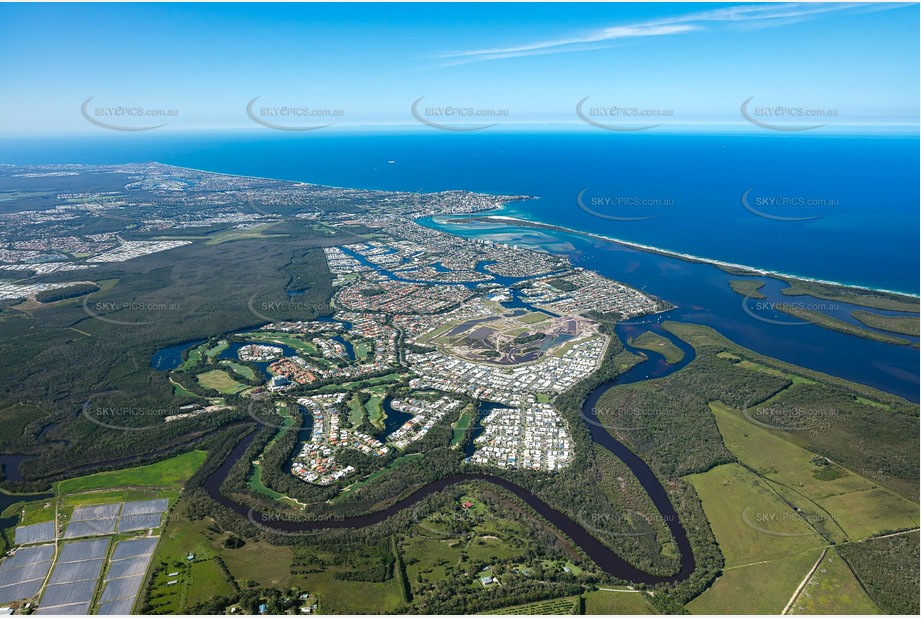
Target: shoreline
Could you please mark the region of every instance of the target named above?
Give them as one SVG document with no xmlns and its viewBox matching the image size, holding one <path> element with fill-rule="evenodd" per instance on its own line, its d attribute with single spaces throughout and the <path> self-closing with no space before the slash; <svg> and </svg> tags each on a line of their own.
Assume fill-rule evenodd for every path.
<svg viewBox="0 0 921 618">
<path fill-rule="evenodd" d="M 473 212 L 442 216 L 490 219 L 502 222 L 513 223 L 528 227 L 540 228 L 564 232 L 622 245 L 633 249 L 679 259 L 687 262 L 708 264 L 722 269 L 729 274 L 734 274 L 724 269 L 730 269 L 750 271 L 737 276 L 767 276 L 787 282 L 791 280 L 835 286 L 870 292 L 889 294 L 903 297 L 914 300 L 921 300 L 921 295 L 907 292 L 867 286 L 786 273 L 778 271 L 689 254 L 599 234 L 513 216 L 480 214 L 499 211 L 512 202 L 539 199 L 539 196 L 522 196 L 494 195 L 501 202 L 493 208 Z M 337 189 L 349 189 L 363 191 L 380 191 L 388 193 L 414 193 L 406 192 L 327 185 L 295 180 L 217 172 L 154 161 L 149 161 L 155 164 L 192 171 L 230 177 L 255 179 Z M 461 190 L 473 194 L 488 195 L 477 191 Z M 500 198 L 518 198 L 504 201 Z"/>
<path fill-rule="evenodd" d="M 478 215 L 474 213 L 465 215 L 444 215 L 492 220 L 499 222 L 518 224 L 524 227 L 531 227 L 564 232 L 622 245 L 633 249 L 679 259 L 689 262 L 707 264 L 718 267 L 747 271 L 738 276 L 766 276 L 785 281 L 792 280 L 829 285 L 858 290 L 896 295 L 914 300 L 921 300 L 921 295 L 881 288 L 877 288 L 785 273 L 779 271 L 723 261 L 718 259 L 702 257 L 625 240 L 557 225 L 534 221 L 506 215 Z"/>
</svg>

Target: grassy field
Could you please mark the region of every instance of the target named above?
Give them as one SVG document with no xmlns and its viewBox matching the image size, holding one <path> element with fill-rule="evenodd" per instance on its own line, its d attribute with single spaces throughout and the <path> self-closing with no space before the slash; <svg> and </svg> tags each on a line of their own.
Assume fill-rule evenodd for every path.
<svg viewBox="0 0 921 618">
<path fill-rule="evenodd" d="M 206 357 L 213 358 L 218 355 L 225 350 L 230 346 L 229 341 L 223 340 L 218 342 L 215 346 L 205 351 Z"/>
<path fill-rule="evenodd" d="M 171 381 L 174 388 L 173 393 L 175 397 L 184 398 L 198 398 L 200 396 L 188 390 L 180 384 Z"/>
<path fill-rule="evenodd" d="M 190 350 L 189 351 L 185 361 L 175 370 L 179 371 L 183 371 L 195 366 L 201 361 L 203 355 L 209 346 L 208 341 Z"/>
<path fill-rule="evenodd" d="M 375 426 L 382 429 L 384 426 L 385 415 L 381 404 L 384 398 L 382 395 L 373 395 L 365 404 L 365 409 L 370 423 Z"/>
<path fill-rule="evenodd" d="M 349 416 L 349 421 L 353 427 L 361 424 L 365 414 L 365 409 L 361 404 L 356 394 L 351 397 L 348 402 Z"/>
<path fill-rule="evenodd" d="M 165 564 L 151 580 L 151 604 L 157 613 L 173 613 L 180 614 L 191 605 L 207 600 L 213 596 L 230 594 L 233 590 L 232 584 L 212 558 L 237 550 L 225 550 L 221 542 L 227 536 L 214 527 L 213 519 L 192 520 L 185 516 L 184 506 L 179 504 L 162 534 L 152 562 L 154 569 Z M 290 550 L 276 547 L 275 557 L 281 559 L 287 550 L 290 563 Z M 189 553 L 194 556 L 192 563 L 186 559 Z M 167 581 L 179 581 L 173 585 L 167 585 Z M 179 576 L 168 576 L 177 571 Z"/>
<path fill-rule="evenodd" d="M 457 447 L 462 443 L 465 437 L 466 431 L 473 419 L 473 414 L 469 411 L 465 410 L 453 425 L 454 433 L 451 440 L 451 447 Z"/>
<path fill-rule="evenodd" d="M 428 536 L 424 535 L 410 537 L 406 539 L 401 547 L 401 551 L 407 564 L 407 574 L 411 585 L 419 585 L 420 580 L 427 583 L 437 582 L 445 579 L 445 567 L 458 565 L 463 547 L 461 540 L 456 537 L 438 537 L 430 532 Z"/>
<path fill-rule="evenodd" d="M 756 475 L 737 464 L 726 464 L 714 468 L 705 473 L 686 477 L 693 485 L 701 499 L 705 513 L 726 561 L 727 568 L 767 560 L 776 560 L 799 554 L 811 548 L 820 548 L 827 543 L 815 532 Z"/>
<path fill-rule="evenodd" d="M 540 322 L 548 319 L 551 317 L 547 314 L 542 312 L 529 312 L 515 319 L 520 322 L 526 324 L 532 324 Z"/>
<path fill-rule="evenodd" d="M 888 530 L 914 527 L 918 525 L 918 505 L 860 476 L 833 464 L 816 464 L 816 455 L 785 439 L 783 432 L 762 427 L 748 420 L 739 411 L 714 401 L 710 406 L 726 446 L 741 461 L 755 469 L 761 476 L 783 487 L 777 489 L 786 499 L 800 508 L 826 537 L 837 542 L 849 539 L 860 539 Z"/>
<path fill-rule="evenodd" d="M 335 573 L 344 569 L 340 567 L 332 567 L 323 572 L 294 576 L 291 581 L 320 598 L 319 613 L 354 614 L 378 614 L 392 612 L 401 604 L 401 595 L 396 577 L 384 582 L 365 582 L 341 580 L 333 578 Z"/>
<path fill-rule="evenodd" d="M 636 592 L 626 592 L 607 590 L 598 590 L 585 593 L 585 615 L 594 615 L 653 614 L 657 613 L 643 594 Z"/>
<path fill-rule="evenodd" d="M 642 349 L 658 353 L 663 355 L 669 364 L 674 364 L 680 362 L 684 357 L 684 352 L 665 337 L 649 331 L 643 333 L 638 337 L 629 341 L 629 345 Z"/>
<path fill-rule="evenodd" d="M 739 464 L 725 464 L 712 469 L 705 473 L 686 477 L 694 486 L 701 499 L 704 510 L 726 562 L 723 573 L 711 587 L 686 606 L 694 613 L 780 613 L 800 583 L 821 553 L 825 540 L 808 525 L 803 516 L 797 513 L 780 498 L 766 482 Z"/>
<path fill-rule="evenodd" d="M 55 510 L 53 506 L 53 501 L 40 501 L 25 504 L 20 512 L 20 519 L 17 525 L 22 526 L 45 522 L 54 520 Z"/>
<path fill-rule="evenodd" d="M 883 613 L 867 594 L 843 559 L 837 553 L 835 548 L 831 548 L 791 608 L 789 614 L 879 614 Z"/>
<path fill-rule="evenodd" d="M 196 379 L 201 386 L 225 394 L 233 394 L 245 389 L 247 385 L 239 383 L 235 380 L 224 370 L 216 369 L 196 375 Z"/>
<path fill-rule="evenodd" d="M 265 332 L 246 333 L 247 340 L 262 341 L 269 343 L 277 343 L 288 346 L 296 350 L 298 353 L 313 356 L 318 356 L 319 352 L 316 347 L 311 343 L 287 333 Z"/>
<path fill-rule="evenodd" d="M 269 229 L 279 224 L 277 222 L 256 226 L 251 228 L 237 229 L 232 228 L 221 231 L 207 237 L 205 245 L 216 245 L 228 242 L 247 239 L 261 239 L 288 236 L 284 234 L 278 235 L 268 235 L 264 233 Z"/>
<path fill-rule="evenodd" d="M 763 299 L 767 297 L 759 291 L 765 284 L 761 281 L 750 279 L 746 279 L 744 280 L 730 280 L 729 284 L 732 290 L 741 295 L 757 299 Z"/>
<path fill-rule="evenodd" d="M 799 585 L 821 553 L 821 549 L 813 549 L 798 555 L 787 558 L 728 569 L 701 595 L 686 605 L 693 614 L 780 614 Z"/>
<path fill-rule="evenodd" d="M 239 375 L 250 380 L 255 378 L 255 373 L 249 366 L 239 363 L 233 361 L 225 360 L 221 364 L 226 366 Z"/>
<path fill-rule="evenodd" d="M 91 490 L 119 487 L 135 487 L 139 486 L 156 487 L 181 487 L 203 463 L 207 455 L 205 451 L 195 450 L 155 463 L 142 466 L 98 473 L 61 481 L 57 485 L 57 493 L 63 496 Z"/>
</svg>

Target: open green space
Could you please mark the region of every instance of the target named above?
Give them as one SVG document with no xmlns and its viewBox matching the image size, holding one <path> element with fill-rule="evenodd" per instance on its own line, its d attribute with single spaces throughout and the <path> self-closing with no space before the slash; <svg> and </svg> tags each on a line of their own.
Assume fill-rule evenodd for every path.
<svg viewBox="0 0 921 618">
<path fill-rule="evenodd" d="M 205 601 L 213 596 L 233 593 L 233 586 L 214 559 L 224 552 L 221 542 L 226 536 L 210 519 L 193 520 L 187 517 L 184 505 L 179 505 L 176 517 L 171 518 L 163 532 L 152 561 L 153 575 L 150 581 L 150 607 L 148 613 L 164 613 L 181 614 L 192 605 Z M 279 558 L 284 555 L 284 548 L 279 548 L 275 554 Z"/>
<path fill-rule="evenodd" d="M 381 404 L 384 398 L 383 396 L 377 395 L 372 395 L 365 404 L 365 409 L 369 422 L 380 429 L 384 429 L 385 413 Z"/>
<path fill-rule="evenodd" d="M 318 596 L 320 600 L 320 609 L 325 613 L 360 614 L 377 614 L 393 612 L 399 607 L 402 601 L 401 593 L 396 577 L 383 582 L 374 582 L 352 581 L 336 578 L 335 574 L 347 571 L 346 567 L 331 567 L 322 572 L 299 575 L 292 578 L 292 582 Z"/>
<path fill-rule="evenodd" d="M 544 321 L 544 320 L 551 319 L 549 315 L 543 312 L 533 311 L 520 316 L 515 319 L 520 322 L 526 324 L 532 324 Z"/>
<path fill-rule="evenodd" d="M 251 380 L 255 378 L 255 372 L 248 366 L 234 361 L 224 360 L 221 364 L 228 367 L 236 373 L 246 379 L 250 379 Z"/>
<path fill-rule="evenodd" d="M 821 553 L 821 549 L 814 549 L 786 558 L 725 569 L 720 577 L 702 594 L 687 604 L 688 610 L 695 614 L 780 614 Z"/>
<path fill-rule="evenodd" d="M 200 363 L 203 355 L 208 348 L 210 344 L 206 342 L 188 351 L 186 359 L 177 369 L 177 371 L 182 371 L 190 369 Z"/>
<path fill-rule="evenodd" d="M 362 361 L 366 360 L 371 350 L 370 344 L 366 340 L 362 340 L 354 342 L 353 346 L 356 358 L 357 361 Z"/>
<path fill-rule="evenodd" d="M 247 228 L 238 229 L 234 228 L 229 228 L 208 236 L 205 245 L 216 245 L 228 242 L 249 239 L 259 239 L 274 238 L 278 236 L 283 237 L 287 234 L 274 234 L 270 235 L 265 233 L 269 229 L 278 225 L 278 223 L 269 223 L 263 225 Z"/>
<path fill-rule="evenodd" d="M 917 526 L 918 506 L 871 481 L 815 455 L 785 438 L 783 432 L 762 427 L 745 418 L 742 413 L 719 402 L 710 404 L 725 444 L 733 454 L 763 477 L 778 484 L 777 491 L 809 517 L 810 522 L 830 540 L 839 541 L 864 538 L 888 530 Z"/>
<path fill-rule="evenodd" d="M 213 358 L 228 348 L 229 348 L 230 344 L 227 340 L 221 340 L 213 347 L 209 349 L 205 353 L 208 358 Z"/>
<path fill-rule="evenodd" d="M 233 394 L 245 389 L 247 385 L 238 382 L 231 377 L 225 370 L 216 369 L 195 375 L 196 379 L 201 386 L 224 394 Z"/>
<path fill-rule="evenodd" d="M 663 355 L 669 364 L 674 364 L 680 362 L 684 357 L 684 352 L 668 339 L 652 331 L 646 331 L 639 336 L 629 341 L 630 346 L 658 353 Z"/>
<path fill-rule="evenodd" d="M 57 493 L 63 496 L 91 490 L 127 487 L 147 486 L 152 487 L 181 487 L 203 463 L 207 455 L 205 451 L 195 450 L 152 464 L 118 470 L 102 472 L 57 482 Z"/>
<path fill-rule="evenodd" d="M 726 568 L 757 562 L 776 560 L 796 555 L 813 548 L 821 548 L 826 544 L 825 540 L 811 528 L 805 519 L 800 516 L 775 493 L 767 483 L 739 464 L 725 464 L 714 468 L 705 473 L 687 477 L 698 493 L 708 520 L 726 561 Z"/>
<path fill-rule="evenodd" d="M 635 615 L 654 614 L 658 613 L 649 603 L 646 596 L 638 592 L 623 590 L 599 590 L 587 592 L 583 595 L 585 600 L 585 615 L 621 615 L 628 614 Z"/>
<path fill-rule="evenodd" d="M 578 596 L 563 597 L 563 598 L 540 601 L 483 612 L 483 614 L 500 615 L 571 615 L 579 613 L 580 600 Z"/>
<path fill-rule="evenodd" d="M 793 614 L 828 614 L 832 615 L 851 614 L 879 614 L 883 613 L 862 587 L 846 563 L 838 554 L 835 548 L 830 548 L 816 571 L 803 589 L 788 613 Z"/>
<path fill-rule="evenodd" d="M 452 447 L 456 447 L 463 443 L 467 430 L 473 419 L 473 414 L 471 411 L 465 410 L 453 425 L 454 432 L 450 444 Z"/>
<path fill-rule="evenodd" d="M 38 501 L 28 503 L 22 506 L 19 512 L 20 518 L 17 524 L 19 526 L 25 526 L 50 521 L 54 521 L 55 510 L 53 501 Z"/>
<path fill-rule="evenodd" d="M 245 333 L 245 338 L 248 340 L 270 343 L 276 343 L 289 346 L 301 354 L 313 356 L 319 356 L 320 354 L 315 345 L 299 337 L 287 333 L 267 332 L 260 331 Z"/>
</svg>

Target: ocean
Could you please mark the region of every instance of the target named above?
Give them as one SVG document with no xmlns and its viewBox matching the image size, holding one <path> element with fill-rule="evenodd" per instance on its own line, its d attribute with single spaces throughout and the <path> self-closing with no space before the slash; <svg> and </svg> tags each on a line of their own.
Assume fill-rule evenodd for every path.
<svg viewBox="0 0 921 618">
<path fill-rule="evenodd" d="M 285 134 L 266 132 L 191 135 L 171 133 L 103 135 L 93 138 L 6 140 L 0 145 L 0 163 L 115 163 L 153 161 L 226 173 L 280 178 L 337 186 L 425 192 L 452 189 L 535 196 L 539 199 L 508 204 L 499 214 L 544 222 L 697 256 L 804 277 L 914 294 L 919 294 L 919 137 L 767 134 L 685 134 L 580 132 L 547 134 L 474 132 L 346 133 Z"/>
</svg>

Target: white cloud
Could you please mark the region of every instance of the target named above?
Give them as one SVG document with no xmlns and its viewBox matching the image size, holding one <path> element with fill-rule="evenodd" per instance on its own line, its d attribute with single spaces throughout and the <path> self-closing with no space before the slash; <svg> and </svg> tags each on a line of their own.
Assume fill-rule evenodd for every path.
<svg viewBox="0 0 921 618">
<path fill-rule="evenodd" d="M 793 3 L 773 4 L 764 4 L 729 6 L 721 8 L 635 23 L 609 27 L 581 34 L 515 46 L 480 49 L 445 53 L 436 57 L 447 61 L 448 66 L 490 60 L 598 49 L 602 43 L 611 43 L 624 39 L 675 35 L 709 30 L 715 26 L 757 25 L 762 26 L 781 25 L 809 18 L 816 15 L 840 11 L 873 11 L 899 7 L 905 4 L 859 3 Z"/>
</svg>

